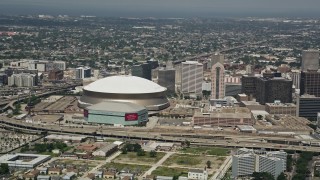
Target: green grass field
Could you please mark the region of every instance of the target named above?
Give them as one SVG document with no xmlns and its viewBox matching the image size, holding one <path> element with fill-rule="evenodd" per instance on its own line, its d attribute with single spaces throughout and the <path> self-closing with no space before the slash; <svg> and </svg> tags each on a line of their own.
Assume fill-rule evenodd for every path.
<svg viewBox="0 0 320 180">
<path fill-rule="evenodd" d="M 119 171 L 123 169 L 136 170 L 137 170 L 141 171 L 140 175 L 146 171 L 151 168 L 151 166 L 141 165 L 130 164 L 114 163 L 107 163 L 107 164 L 102 167 L 105 168 L 115 168 L 119 170 Z"/>
<path fill-rule="evenodd" d="M 128 152 L 127 154 L 123 154 L 119 155 L 116 159 L 112 160 L 117 163 L 123 163 L 130 162 L 128 163 L 135 162 L 137 164 L 149 164 L 151 165 L 159 161 L 165 154 L 166 153 L 161 152 L 157 152 L 157 153 L 156 157 L 151 157 L 149 156 L 149 152 L 146 152 L 145 156 L 136 156 L 138 155 L 134 152 Z"/>
<path fill-rule="evenodd" d="M 188 169 L 178 168 L 174 168 L 162 167 L 163 166 L 159 167 L 151 173 L 153 174 L 151 175 L 158 176 L 186 176 L 187 178 L 188 174 Z"/>
<path fill-rule="evenodd" d="M 201 163 L 201 159 L 196 156 L 189 156 L 177 154 L 174 154 L 165 161 L 164 165 L 173 165 L 175 164 L 188 167 L 190 166 L 194 166 L 199 164 Z"/>
<path fill-rule="evenodd" d="M 162 164 L 166 166 L 171 166 L 185 168 L 203 168 L 206 166 L 206 162 L 209 161 L 211 161 L 211 167 L 214 169 L 218 169 L 221 165 L 225 159 L 227 157 L 221 156 L 215 156 L 197 155 L 175 154 L 173 154 Z"/>
<path fill-rule="evenodd" d="M 216 155 L 214 156 L 227 156 L 229 152 L 229 149 L 216 147 L 192 147 L 188 148 L 185 148 L 180 150 L 180 152 L 184 153 L 197 154 Z"/>
</svg>

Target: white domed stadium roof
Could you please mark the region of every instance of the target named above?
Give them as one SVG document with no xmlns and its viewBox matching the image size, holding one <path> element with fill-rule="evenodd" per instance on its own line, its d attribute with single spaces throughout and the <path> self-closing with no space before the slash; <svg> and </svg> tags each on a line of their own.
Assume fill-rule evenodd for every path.
<svg viewBox="0 0 320 180">
<path fill-rule="evenodd" d="M 84 87 L 84 90 L 102 93 L 126 94 L 137 94 L 154 93 L 166 91 L 166 88 L 146 79 L 134 76 L 110 76 L 112 77 L 108 77 L 101 79 L 100 79 Z"/>
</svg>

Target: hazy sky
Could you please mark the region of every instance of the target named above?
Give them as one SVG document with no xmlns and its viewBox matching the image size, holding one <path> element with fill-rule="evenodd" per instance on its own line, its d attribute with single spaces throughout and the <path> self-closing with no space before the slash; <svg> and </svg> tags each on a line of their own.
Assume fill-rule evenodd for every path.
<svg viewBox="0 0 320 180">
<path fill-rule="evenodd" d="M 320 0 L 0 0 L 0 14 L 9 14 L 13 15 L 20 14 L 52 14 L 85 15 L 108 16 L 122 16 L 126 17 L 130 16 L 141 17 L 147 17 L 151 16 L 156 17 L 196 17 L 229 16 L 267 16 L 271 17 L 278 16 L 303 16 L 320 17 Z"/>
</svg>

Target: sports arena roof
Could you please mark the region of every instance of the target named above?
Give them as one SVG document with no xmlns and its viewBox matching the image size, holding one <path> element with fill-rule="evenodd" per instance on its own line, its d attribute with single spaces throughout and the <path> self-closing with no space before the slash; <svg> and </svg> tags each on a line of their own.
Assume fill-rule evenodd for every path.
<svg viewBox="0 0 320 180">
<path fill-rule="evenodd" d="M 125 94 L 137 94 L 154 93 L 166 91 L 166 88 L 163 87 L 153 82 L 146 79 L 134 76 L 110 76 L 112 77 L 108 77 L 101 79 L 100 79 L 84 87 L 84 90 L 103 93 Z"/>
</svg>

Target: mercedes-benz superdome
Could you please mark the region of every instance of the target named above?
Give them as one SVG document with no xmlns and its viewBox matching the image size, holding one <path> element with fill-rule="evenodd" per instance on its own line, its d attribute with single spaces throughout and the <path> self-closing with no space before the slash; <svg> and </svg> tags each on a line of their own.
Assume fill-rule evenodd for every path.
<svg viewBox="0 0 320 180">
<path fill-rule="evenodd" d="M 83 88 L 83 94 L 80 98 L 78 103 L 79 107 L 83 108 L 106 101 L 110 101 L 129 102 L 143 106 L 148 110 L 149 114 L 153 114 L 158 112 L 170 106 L 169 102 L 165 94 L 167 89 L 153 82 L 146 79 L 134 76 L 110 76 L 96 81 L 88 85 Z"/>
</svg>

